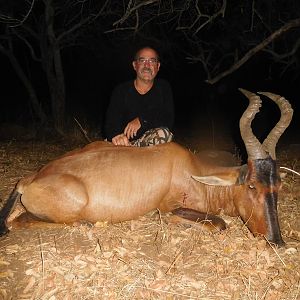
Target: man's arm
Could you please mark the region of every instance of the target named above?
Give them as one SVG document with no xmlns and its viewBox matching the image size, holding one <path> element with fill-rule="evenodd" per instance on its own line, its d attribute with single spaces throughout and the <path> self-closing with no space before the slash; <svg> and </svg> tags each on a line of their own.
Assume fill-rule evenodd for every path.
<svg viewBox="0 0 300 300">
<path fill-rule="evenodd" d="M 112 93 L 109 105 L 106 114 L 105 124 L 104 128 L 106 137 L 111 142 L 113 138 L 123 133 L 124 127 L 123 115 L 124 113 L 124 107 L 122 99 L 122 95 L 124 97 L 122 94 L 120 87 L 116 87 Z"/>
<path fill-rule="evenodd" d="M 124 133 L 118 135 L 112 138 L 112 141 L 114 145 L 120 145 L 127 146 L 131 145 L 129 141 L 131 139 L 135 137 L 137 133 L 137 132 L 141 126 L 141 124 L 139 120 L 139 118 L 135 118 L 135 119 L 129 122 L 125 128 Z"/>
<path fill-rule="evenodd" d="M 140 119 L 137 116 L 136 118 L 129 122 L 125 128 L 124 133 L 127 137 L 129 139 L 131 139 L 135 137 L 137 133 L 137 132 L 141 127 Z"/>
<path fill-rule="evenodd" d="M 122 134 L 120 134 L 112 138 L 112 143 L 115 145 L 125 146 L 129 146 L 131 145 L 128 138 L 127 137 L 123 132 Z"/>
</svg>

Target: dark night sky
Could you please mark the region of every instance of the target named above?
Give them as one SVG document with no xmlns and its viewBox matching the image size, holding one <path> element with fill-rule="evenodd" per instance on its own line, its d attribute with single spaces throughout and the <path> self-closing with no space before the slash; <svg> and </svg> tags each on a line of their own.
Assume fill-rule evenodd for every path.
<svg viewBox="0 0 300 300">
<path fill-rule="evenodd" d="M 187 63 L 182 54 L 175 54 L 175 60 L 169 61 L 166 53 L 158 76 L 168 79 L 173 88 L 176 112 L 176 128 L 189 128 L 202 119 L 217 118 L 221 115 L 229 127 L 238 129 L 238 120 L 249 101 L 236 90 L 240 87 L 256 92 L 262 90 L 280 94 L 288 98 L 295 108 L 294 119 L 289 131 L 293 133 L 293 140 L 299 140 L 299 135 L 296 129 L 299 127 L 298 106 L 298 92 L 299 80 L 293 80 L 289 77 L 289 73 L 283 78 L 269 78 L 269 70 L 270 64 L 264 55 L 259 54 L 253 58 L 240 69 L 227 77 L 219 83 L 213 86 L 205 83 L 205 76 L 201 70 L 200 65 Z M 67 94 L 67 114 L 69 118 L 75 116 L 84 123 L 88 122 L 94 127 L 100 130 L 108 101 L 113 87 L 120 82 L 133 78 L 134 74 L 131 65 L 129 52 L 121 49 L 106 53 L 101 53 L 100 59 L 90 52 L 79 48 L 63 54 Z M 1 123 L 18 123 L 24 125 L 30 121 L 26 91 L 17 77 L 6 58 L 1 55 L 1 72 L 3 81 L 2 96 Z M 263 135 L 268 128 L 266 122 L 274 125 L 274 116 L 278 118 L 278 113 L 274 104 L 270 101 L 264 101 L 261 115 L 256 118 L 257 125 L 253 128 Z M 28 65 L 28 70 L 32 77 L 38 79 L 44 76 L 36 67 L 29 62 L 22 62 Z M 47 97 L 46 89 L 41 80 L 36 80 L 36 86 L 42 99 Z"/>
<path fill-rule="evenodd" d="M 185 57 L 188 53 L 198 55 L 197 45 L 212 57 L 212 65 L 228 54 L 238 52 L 239 58 L 273 32 L 291 20 L 299 18 L 299 1 L 295 0 L 285 1 L 227 1 L 226 13 L 215 19 L 194 36 L 193 32 L 176 30 L 178 25 L 188 26 L 199 14 L 193 5 L 187 6 L 185 1 L 174 1 L 175 9 L 171 11 L 169 7 L 160 6 L 160 10 L 167 9 L 168 14 L 162 14 L 157 18 L 151 20 L 158 7 L 149 5 L 140 11 L 140 27 L 138 33 L 117 31 L 106 34 L 104 30 L 117 29 L 112 24 L 122 16 L 123 8 L 119 1 L 109 1 L 113 6 L 98 19 L 87 26 L 83 26 L 65 43 L 72 42 L 73 47 L 65 48 L 62 52 L 66 86 L 66 102 L 67 106 L 66 117 L 73 122 L 73 117 L 77 117 L 82 124 L 101 132 L 104 116 L 111 93 L 115 85 L 134 77 L 131 62 L 133 40 L 140 38 L 158 42 L 163 50 L 161 68 L 158 76 L 169 80 L 173 88 L 176 116 L 175 129 L 195 132 L 199 126 L 208 127 L 215 122 L 216 128 L 228 127 L 234 134 L 239 135 L 238 122 L 241 115 L 248 104 L 248 100 L 238 91 L 239 86 L 252 91 L 268 91 L 282 95 L 288 99 L 294 108 L 294 117 L 288 132 L 294 142 L 299 142 L 299 87 L 300 83 L 299 68 L 299 59 L 295 56 L 294 70 L 288 70 L 280 77 L 284 65 L 275 64 L 270 59 L 270 55 L 260 52 L 255 55 L 238 70 L 226 77 L 218 83 L 212 86 L 205 82 L 206 76 L 200 64 L 189 64 Z M 26 91 L 6 57 L 0 53 L 1 99 L 0 130 L 3 123 L 14 123 L 29 127 L 33 120 Z M 39 66 L 31 60 L 29 50 L 20 39 L 14 41 L 15 49 L 27 74 L 34 84 L 42 105 L 50 116 L 49 95 L 45 75 Z M 261 113 L 255 118 L 253 126 L 256 134 L 263 137 L 279 118 L 279 112 L 273 102 L 264 99 Z M 71 6 L 66 2 L 60 7 L 64 13 L 56 15 L 53 23 L 57 34 L 66 31 L 65 24 L 73 25 L 74 16 L 82 16 L 76 11 L 77 6 Z M 298 39 L 299 25 L 273 41 L 274 49 L 280 53 L 287 53 Z M 44 6 L 43 2 L 37 2 L 26 22 L 36 30 L 42 29 Z M 3 0 L 0 4 L 0 10 L 9 15 L 15 13 L 20 20 L 24 14 L 24 8 L 29 4 Z M 221 8 L 221 2 L 200 1 L 203 10 L 210 14 Z M 134 13 L 122 26 L 132 25 L 135 20 Z M 32 45 L 38 53 L 40 47 L 33 38 Z M 184 13 L 178 19 L 177 10 Z M 226 60 L 227 68 L 233 61 Z M 95 1 L 95 8 L 102 3 Z"/>
</svg>

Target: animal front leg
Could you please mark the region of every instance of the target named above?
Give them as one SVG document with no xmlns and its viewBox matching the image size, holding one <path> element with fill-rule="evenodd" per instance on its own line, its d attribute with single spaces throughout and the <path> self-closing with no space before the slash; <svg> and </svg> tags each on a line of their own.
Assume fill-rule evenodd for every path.
<svg viewBox="0 0 300 300">
<path fill-rule="evenodd" d="M 181 219 L 178 218 L 175 222 L 180 223 L 196 223 L 194 222 L 201 224 L 203 228 L 207 229 L 210 231 L 219 231 L 224 230 L 226 229 L 226 225 L 225 221 L 221 218 L 214 215 L 209 214 L 200 212 L 199 211 L 187 208 L 181 208 L 181 207 L 172 211 L 173 215 L 177 216 L 175 217 L 180 217 Z M 174 217 L 173 222 L 175 219 Z"/>
</svg>

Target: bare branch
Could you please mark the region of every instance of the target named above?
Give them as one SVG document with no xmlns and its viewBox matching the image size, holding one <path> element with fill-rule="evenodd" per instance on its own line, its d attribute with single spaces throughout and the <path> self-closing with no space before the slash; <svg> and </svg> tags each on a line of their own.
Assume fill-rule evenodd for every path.
<svg viewBox="0 0 300 300">
<path fill-rule="evenodd" d="M 195 35 L 207 25 L 212 22 L 220 15 L 222 15 L 222 17 L 224 17 L 227 3 L 227 0 L 223 0 L 223 3 L 221 8 L 216 12 L 212 15 L 203 14 L 198 6 L 199 5 L 196 5 L 195 10 L 196 8 L 197 13 L 197 17 L 196 18 L 190 26 L 184 27 L 181 26 L 176 28 L 176 30 L 192 30 L 201 18 L 206 18 L 207 20 L 200 25 L 195 31 L 193 34 L 194 35 Z M 195 3 L 198 4 L 198 1 Z"/>
<path fill-rule="evenodd" d="M 106 0 L 106 1 L 101 8 L 98 13 L 94 15 L 92 19 L 93 21 L 97 19 L 100 15 L 101 16 L 104 11 L 104 10 L 108 4 L 109 4 L 110 0 Z"/>
<path fill-rule="evenodd" d="M 140 8 L 144 6 L 146 6 L 157 2 L 158 3 L 161 1 L 159 0 L 149 0 L 147 1 L 143 1 L 140 3 L 136 5 L 131 8 L 130 8 L 132 1 L 130 1 L 125 12 L 125 13 L 122 18 L 117 21 L 113 23 L 113 26 L 115 26 L 119 24 L 121 24 L 127 19 L 128 19 L 131 14 Z"/>
<path fill-rule="evenodd" d="M 211 74 L 208 61 L 209 61 L 209 57 L 206 58 L 198 56 L 196 57 L 186 57 L 186 59 L 193 62 L 197 61 L 201 63 L 204 70 L 209 80 L 211 78 Z"/>
<path fill-rule="evenodd" d="M 18 19 L 18 24 L 12 25 L 9 26 L 11 27 L 16 27 L 20 26 L 26 21 L 30 14 L 33 8 L 35 1 L 36 0 L 32 0 L 31 4 L 28 11 L 20 22 Z"/>
<path fill-rule="evenodd" d="M 207 80 L 208 83 L 213 84 L 214 84 L 223 78 L 232 73 L 238 69 L 244 64 L 253 56 L 264 48 L 271 42 L 282 35 L 282 34 L 291 29 L 300 26 L 300 18 L 291 21 L 286 24 L 274 32 L 264 40 L 256 46 L 248 51 L 244 56 L 227 70 L 221 73 L 212 79 L 211 80 Z"/>
<path fill-rule="evenodd" d="M 80 28 L 87 23 L 91 22 L 97 19 L 103 12 L 110 0 L 106 0 L 102 7 L 101 8 L 98 12 L 98 13 L 94 15 L 90 15 L 83 19 L 67 30 L 61 33 L 57 38 L 57 40 L 58 42 L 65 38 L 67 36 L 71 34 L 75 31 Z"/>
<path fill-rule="evenodd" d="M 27 47 L 28 47 L 31 54 L 32 59 L 36 61 L 40 62 L 41 60 L 36 54 L 32 46 L 29 41 L 25 38 L 25 36 L 19 34 L 16 30 L 12 30 L 12 31 L 18 38 L 24 42 Z"/>
<path fill-rule="evenodd" d="M 19 22 L 19 20 L 3 14 L 0 14 L 0 22 L 3 23 L 9 24 L 11 23 L 15 23 Z"/>
<path fill-rule="evenodd" d="M 202 28 L 203 28 L 208 24 L 210 23 L 220 15 L 222 15 L 223 18 L 225 13 L 227 1 L 225 0 L 223 0 L 223 4 L 221 8 L 221 9 L 211 16 L 209 16 L 209 17 L 204 23 L 200 25 L 194 33 L 195 36 Z"/>
<path fill-rule="evenodd" d="M 190 26 L 186 27 L 178 27 L 177 30 L 187 29 L 190 30 L 195 26 L 201 17 L 209 17 L 208 15 L 202 14 L 202 13 L 200 9 L 197 4 L 198 4 L 198 0 L 195 6 L 196 10 L 198 13 L 198 14 L 196 18 Z"/>
<path fill-rule="evenodd" d="M 298 39 L 295 43 L 292 49 L 288 52 L 281 54 L 275 52 L 275 51 L 268 49 L 264 49 L 263 51 L 268 53 L 272 55 L 276 60 L 283 60 L 295 54 L 300 47 L 300 39 Z"/>
<path fill-rule="evenodd" d="M 74 117 L 75 122 L 76 122 L 79 127 L 80 130 L 84 136 L 86 140 L 90 143 L 93 141 L 88 137 L 87 130 L 84 129 L 78 120 Z"/>
<path fill-rule="evenodd" d="M 131 26 L 127 27 L 123 27 L 111 29 L 104 32 L 105 33 L 110 33 L 120 31 L 134 31 L 136 30 L 136 26 Z"/>
<path fill-rule="evenodd" d="M 135 33 L 138 31 L 139 25 L 139 12 L 137 9 L 135 13 L 136 17 L 136 20 Z"/>
<path fill-rule="evenodd" d="M 254 24 L 254 20 L 255 6 L 255 0 L 252 1 L 251 14 L 251 22 L 250 31 L 253 31 Z"/>
</svg>

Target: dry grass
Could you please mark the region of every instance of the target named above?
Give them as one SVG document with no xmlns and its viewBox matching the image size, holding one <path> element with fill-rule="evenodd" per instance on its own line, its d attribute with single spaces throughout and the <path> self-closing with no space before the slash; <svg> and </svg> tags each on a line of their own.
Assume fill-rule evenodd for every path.
<svg viewBox="0 0 300 300">
<path fill-rule="evenodd" d="M 279 203 L 279 214 L 284 238 L 287 243 L 286 247 L 278 249 L 269 246 L 265 240 L 253 237 L 238 218 L 223 217 L 228 225 L 228 229 L 221 233 L 213 234 L 201 231 L 197 226 L 189 227 L 169 223 L 169 216 L 155 211 L 136 220 L 114 225 L 99 223 L 92 227 L 85 225 L 75 227 L 59 226 L 52 226 L 42 229 L 24 229 L 12 232 L 0 240 L 0 299 L 39 299 L 43 300 L 66 299 L 233 299 L 269 299 L 292 300 L 300 299 L 300 229 L 299 176 L 287 173 L 283 181 L 283 190 Z M 19 178 L 29 173 L 66 150 L 65 146 L 33 143 L 21 144 L 7 144 L 0 144 L 0 172 L 1 180 L 0 195 L 2 199 L 6 198 Z M 299 157 L 291 158 L 288 152 L 282 151 L 279 156 L 279 164 L 299 171 Z"/>
</svg>

